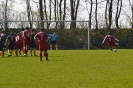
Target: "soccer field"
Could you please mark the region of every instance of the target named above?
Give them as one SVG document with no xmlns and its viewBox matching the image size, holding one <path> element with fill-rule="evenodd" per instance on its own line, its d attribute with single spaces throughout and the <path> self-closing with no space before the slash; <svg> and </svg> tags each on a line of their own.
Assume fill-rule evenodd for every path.
<svg viewBox="0 0 133 88">
<path fill-rule="evenodd" d="M 119 52 L 111 52 L 108 50 L 56 50 L 48 51 L 49 55 L 49 61 L 45 61 L 44 57 L 42 62 L 39 61 L 39 57 L 29 56 L 25 57 L 21 56 L 17 57 L 15 55 L 11 57 L 7 57 L 7 54 L 4 58 L 0 57 L 0 88 L 133 88 L 133 50 L 129 49 L 121 49 L 117 51 Z"/>
</svg>

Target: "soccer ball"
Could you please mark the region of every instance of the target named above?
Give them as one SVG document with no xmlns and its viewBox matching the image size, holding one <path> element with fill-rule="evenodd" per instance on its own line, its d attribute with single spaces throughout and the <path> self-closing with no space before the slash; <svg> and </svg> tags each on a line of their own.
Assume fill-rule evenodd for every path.
<svg viewBox="0 0 133 88">
<path fill-rule="evenodd" d="M 116 52 L 116 49 L 112 50 L 115 52 Z"/>
</svg>

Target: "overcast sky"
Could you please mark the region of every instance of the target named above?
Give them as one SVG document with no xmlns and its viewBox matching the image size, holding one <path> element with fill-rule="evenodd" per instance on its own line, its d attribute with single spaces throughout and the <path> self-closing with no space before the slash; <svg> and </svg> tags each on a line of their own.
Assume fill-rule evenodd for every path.
<svg viewBox="0 0 133 88">
<path fill-rule="evenodd" d="M 122 10 L 120 19 L 121 23 L 127 24 L 127 21 L 125 20 L 129 20 L 126 18 L 128 14 L 130 17 L 132 13 L 131 14 L 131 10 L 128 0 L 123 0 L 123 10 Z M 13 4 L 14 8 L 13 6 L 13 10 L 17 11 L 21 11 L 19 12 L 24 11 L 26 10 L 26 5 L 25 0 L 14 0 L 15 2 Z M 79 16 L 77 16 L 81 19 L 83 19 L 87 20 L 88 18 L 88 13 L 87 9 L 84 9 L 86 6 L 86 4 L 82 2 L 83 3 L 80 2 L 81 5 L 80 5 L 83 9 L 80 9 L 78 13 Z M 104 13 L 105 3 L 101 3 L 97 5 L 101 8 L 98 8 L 98 16 L 104 15 L 105 11 Z M 32 10 L 35 10 L 37 6 L 36 4 L 32 2 L 32 0 L 31 1 L 31 6 Z M 93 5 L 94 9 L 93 7 L 93 14 L 91 15 L 94 15 L 95 7 L 95 5 Z M 34 0 L 33 1 L 37 2 L 40 0 Z M 6 1 L 4 0 L 0 0 L 0 4 L 1 2 L 2 1 Z M 82 1 L 88 1 L 86 0 L 79 0 Z M 104 0 L 97 0 L 100 1 L 106 1 Z M 88 8 L 90 7 L 88 6 L 87 6 Z"/>
</svg>

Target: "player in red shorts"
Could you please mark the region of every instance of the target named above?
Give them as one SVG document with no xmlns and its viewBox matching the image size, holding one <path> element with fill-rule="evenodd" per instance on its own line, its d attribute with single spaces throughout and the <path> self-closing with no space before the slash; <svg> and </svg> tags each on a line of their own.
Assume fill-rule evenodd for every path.
<svg viewBox="0 0 133 88">
<path fill-rule="evenodd" d="M 112 53 L 113 51 L 113 47 L 118 46 L 115 44 L 115 40 L 118 41 L 120 41 L 114 37 L 110 31 L 108 34 L 108 35 L 105 36 L 103 41 L 102 44 L 105 42 L 105 39 L 108 43 L 108 45 L 111 51 Z"/>
<path fill-rule="evenodd" d="M 40 61 L 42 61 L 42 51 L 44 51 L 44 56 L 46 56 L 46 61 L 48 61 L 48 56 L 47 47 L 48 37 L 47 33 L 44 32 L 44 28 L 41 28 L 41 31 L 37 33 L 34 37 L 35 41 L 38 43 L 38 47 L 40 52 L 39 55 L 40 53 L 39 57 L 40 55 Z"/>
<path fill-rule="evenodd" d="M 18 56 L 18 51 L 21 56 L 21 49 L 22 45 L 21 47 L 22 42 L 22 38 L 21 37 L 19 32 L 15 38 L 15 48 L 16 52 L 15 50 L 16 56 Z"/>
<path fill-rule="evenodd" d="M 27 26 L 26 28 L 23 32 L 23 44 L 24 52 L 24 56 L 27 56 L 28 51 L 29 39 L 29 33 L 30 35 L 29 28 Z"/>
</svg>

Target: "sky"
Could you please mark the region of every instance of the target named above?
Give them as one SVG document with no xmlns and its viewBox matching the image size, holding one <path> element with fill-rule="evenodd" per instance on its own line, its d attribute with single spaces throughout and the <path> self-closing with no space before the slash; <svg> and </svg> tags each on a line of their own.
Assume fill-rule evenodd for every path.
<svg viewBox="0 0 133 88">
<path fill-rule="evenodd" d="M 124 8 L 122 12 L 121 13 L 120 21 L 125 24 L 127 24 L 127 21 L 125 21 L 129 19 L 127 18 L 126 17 L 131 14 L 131 11 L 129 7 L 129 3 L 127 1 L 129 0 L 123 0 L 123 6 Z M 14 0 L 15 2 L 13 4 L 14 8 L 13 9 L 14 11 L 19 12 L 20 10 L 20 12 L 25 10 L 26 8 L 26 3 L 21 1 L 25 1 L 23 0 Z M 79 17 L 78 15 L 79 19 L 86 19 L 84 20 L 88 19 L 89 21 L 88 17 L 88 13 L 87 10 L 84 11 L 80 9 L 79 13 L 78 11 Z M 104 9 L 103 11 L 100 7 L 99 9 L 101 10 L 98 10 L 98 16 L 100 16 L 104 15 Z M 32 0 L 31 1 L 32 9 L 35 10 L 37 6 L 37 5 L 33 3 Z M 98 5 L 101 7 L 106 6 L 104 5 L 106 4 L 102 3 Z M 86 4 L 84 3 L 85 4 L 81 3 L 82 7 L 85 8 L 86 8 Z M 33 1 L 38 2 L 38 0 L 33 0 Z M 5 0 L 1 0 L 0 1 L 1 4 L 1 1 L 4 1 L 5 3 Z M 97 0 L 100 1 L 106 1 L 104 0 Z M 93 7 L 93 12 L 95 10 Z M 94 14 L 95 13 L 91 14 L 94 15 Z M 84 1 L 84 0 L 80 0 L 83 1 Z M 100 20 L 102 20 L 101 18 Z M 86 1 L 88 0 L 85 0 Z M 89 9 L 89 6 L 88 7 Z"/>
</svg>

